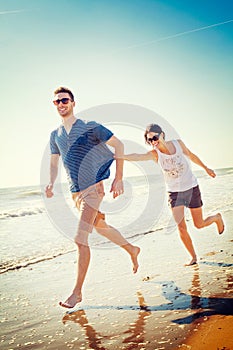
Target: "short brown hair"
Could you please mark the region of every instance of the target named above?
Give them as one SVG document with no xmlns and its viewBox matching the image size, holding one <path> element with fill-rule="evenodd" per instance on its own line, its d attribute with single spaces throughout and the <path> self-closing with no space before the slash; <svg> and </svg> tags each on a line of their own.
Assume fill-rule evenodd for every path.
<svg viewBox="0 0 233 350">
<path fill-rule="evenodd" d="M 55 95 L 59 93 L 68 93 L 72 101 L 74 101 L 74 96 L 70 89 L 69 89 L 65 87 L 61 87 L 57 88 L 54 92 L 54 96 Z"/>
</svg>

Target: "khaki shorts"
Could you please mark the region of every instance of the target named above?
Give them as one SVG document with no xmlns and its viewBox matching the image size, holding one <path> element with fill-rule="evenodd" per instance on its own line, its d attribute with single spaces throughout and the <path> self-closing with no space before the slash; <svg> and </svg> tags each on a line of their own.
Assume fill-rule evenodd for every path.
<svg viewBox="0 0 233 350">
<path fill-rule="evenodd" d="M 90 233 L 93 229 L 93 226 L 97 225 L 98 221 L 101 219 L 105 219 L 105 215 L 98 210 L 105 194 L 104 189 L 103 180 L 93 185 L 82 191 L 78 192 L 72 193 L 72 197 L 80 213 L 80 218 L 78 228 L 78 234 L 82 232 Z"/>
</svg>

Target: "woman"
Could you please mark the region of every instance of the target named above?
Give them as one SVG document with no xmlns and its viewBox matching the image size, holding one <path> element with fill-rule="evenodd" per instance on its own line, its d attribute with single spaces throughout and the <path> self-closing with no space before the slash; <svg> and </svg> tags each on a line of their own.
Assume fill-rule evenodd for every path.
<svg viewBox="0 0 233 350">
<path fill-rule="evenodd" d="M 190 236 L 187 230 L 184 214 L 184 208 L 189 207 L 195 227 L 199 229 L 210 225 L 216 223 L 219 234 L 223 233 L 224 229 L 224 224 L 220 213 L 204 218 L 203 219 L 201 194 L 199 188 L 197 180 L 192 171 L 187 158 L 204 169 L 210 177 L 215 177 L 216 176 L 215 172 L 203 164 L 199 157 L 190 151 L 181 140 L 165 141 L 165 134 L 159 125 L 155 124 L 150 124 L 146 129 L 144 136 L 146 143 L 152 146 L 152 150 L 144 154 L 135 154 L 125 155 L 123 159 L 130 161 L 134 161 L 153 160 L 161 166 L 167 187 L 169 197 L 169 201 L 172 211 L 173 216 L 177 225 L 181 239 L 191 258 L 190 262 L 185 265 L 188 266 L 193 265 L 197 263 L 197 256 Z"/>
</svg>

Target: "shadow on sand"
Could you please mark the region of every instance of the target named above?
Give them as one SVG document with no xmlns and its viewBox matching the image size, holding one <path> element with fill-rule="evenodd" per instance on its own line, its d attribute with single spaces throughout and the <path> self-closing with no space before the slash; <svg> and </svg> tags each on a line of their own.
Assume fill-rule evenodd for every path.
<svg viewBox="0 0 233 350">
<path fill-rule="evenodd" d="M 136 321 L 130 324 L 128 329 L 123 334 L 130 334 L 122 341 L 127 346 L 123 348 L 129 350 L 133 349 L 144 342 L 146 319 L 157 311 L 164 311 L 181 310 L 188 311 L 193 310 L 192 315 L 177 319 L 172 319 L 171 321 L 177 324 L 190 324 L 197 319 L 205 316 L 218 315 L 233 315 L 233 298 L 216 297 L 202 297 L 200 284 L 199 269 L 198 265 L 194 265 L 193 268 L 194 273 L 193 275 L 192 284 L 189 290 L 190 294 L 183 293 L 177 285 L 172 281 L 154 281 L 148 278 L 145 283 L 152 283 L 161 285 L 162 296 L 169 301 L 168 302 L 160 305 L 147 305 L 141 292 L 137 292 L 138 301 L 138 305 L 123 305 L 115 306 L 111 305 L 91 306 L 87 305 L 83 308 L 75 311 L 70 311 L 65 314 L 62 320 L 64 324 L 69 321 L 79 324 L 84 330 L 91 349 L 95 349 L 106 350 L 101 344 L 101 339 L 108 338 L 109 340 L 109 336 L 103 336 L 97 333 L 93 327 L 88 321 L 85 311 L 90 310 L 131 310 L 138 311 L 138 316 Z M 232 289 L 233 277 L 228 275 L 227 279 L 228 285 L 226 289 Z"/>
</svg>

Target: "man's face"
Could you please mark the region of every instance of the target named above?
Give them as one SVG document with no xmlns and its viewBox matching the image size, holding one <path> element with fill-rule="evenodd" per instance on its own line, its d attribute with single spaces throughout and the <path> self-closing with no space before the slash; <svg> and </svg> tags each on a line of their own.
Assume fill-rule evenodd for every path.
<svg viewBox="0 0 233 350">
<path fill-rule="evenodd" d="M 64 118 L 64 117 L 68 117 L 72 115 L 73 115 L 73 109 L 75 105 L 75 101 L 71 101 L 71 99 L 68 93 L 62 93 L 64 92 L 56 94 L 54 100 L 54 104 L 56 105 L 58 113 Z"/>
</svg>

